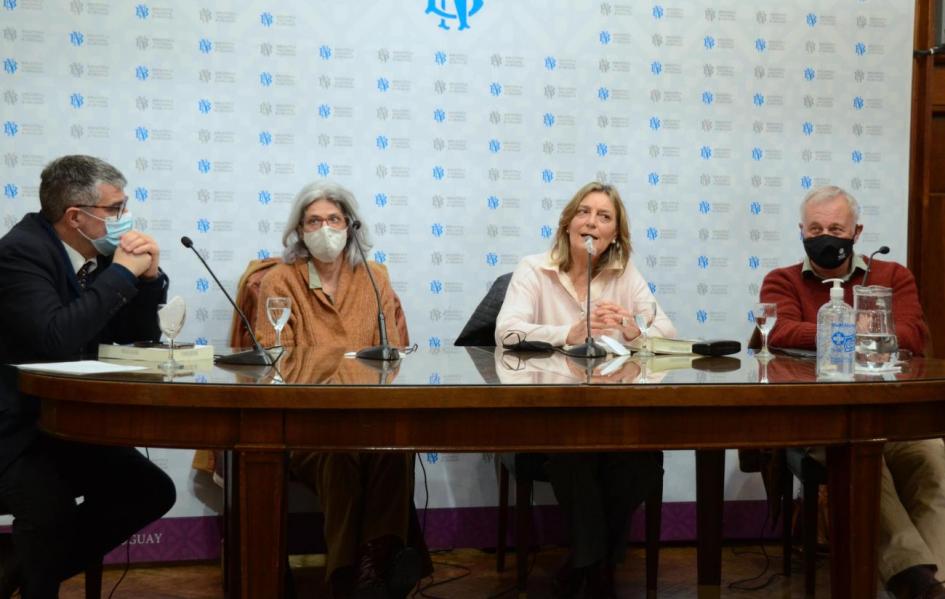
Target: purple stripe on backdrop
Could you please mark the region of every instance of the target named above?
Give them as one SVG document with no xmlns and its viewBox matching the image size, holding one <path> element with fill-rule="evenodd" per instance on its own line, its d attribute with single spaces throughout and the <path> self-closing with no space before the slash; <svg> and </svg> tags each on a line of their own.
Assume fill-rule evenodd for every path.
<svg viewBox="0 0 945 599">
<path fill-rule="evenodd" d="M 213 560 L 220 557 L 221 520 L 218 516 L 163 519 L 150 525 L 132 537 L 128 546 L 122 545 L 107 556 L 106 563 L 123 563 L 129 550 L 132 562 L 145 562 Z M 425 519 L 426 540 L 431 548 L 470 547 L 494 547 L 496 542 L 497 507 L 476 508 L 430 509 L 426 514 L 418 513 L 423 524 Z M 724 520 L 724 535 L 726 539 L 756 539 L 761 535 L 766 513 L 765 501 L 731 501 L 725 503 Z M 696 521 L 695 502 L 664 503 L 662 513 L 662 541 L 695 541 Z M 292 515 L 289 543 L 292 553 L 322 550 L 318 515 Z M 537 543 L 543 544 L 563 544 L 564 530 L 557 506 L 536 506 L 533 510 Z M 630 539 L 638 542 L 643 540 L 643 509 L 634 514 Z M 779 538 L 779 526 L 774 530 L 767 526 L 763 534 L 768 538 Z M 510 533 L 513 520 L 510 513 Z"/>
</svg>

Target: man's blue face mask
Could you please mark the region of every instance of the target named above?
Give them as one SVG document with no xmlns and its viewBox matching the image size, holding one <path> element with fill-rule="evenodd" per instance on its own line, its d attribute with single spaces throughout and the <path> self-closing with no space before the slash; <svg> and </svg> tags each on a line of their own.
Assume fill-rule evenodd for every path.
<svg viewBox="0 0 945 599">
<path fill-rule="evenodd" d="M 106 234 L 101 237 L 93 239 L 87 236 L 80 229 L 79 231 L 93 246 L 99 254 L 109 256 L 113 254 L 118 246 L 122 236 L 133 229 L 133 219 L 130 211 L 126 211 L 119 217 L 113 217 L 103 218 L 83 210 L 85 214 L 104 222 L 106 227 Z"/>
</svg>

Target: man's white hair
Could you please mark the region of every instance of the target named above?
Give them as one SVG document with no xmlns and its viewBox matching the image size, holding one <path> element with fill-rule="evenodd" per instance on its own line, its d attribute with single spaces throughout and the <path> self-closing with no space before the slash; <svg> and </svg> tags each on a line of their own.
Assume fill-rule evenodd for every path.
<svg viewBox="0 0 945 599">
<path fill-rule="evenodd" d="M 810 191 L 804 198 L 800 206 L 800 216 L 802 224 L 805 218 L 807 206 L 811 204 L 821 204 L 832 200 L 840 196 L 846 200 L 854 220 L 854 225 L 858 224 L 861 213 L 860 207 L 857 201 L 850 193 L 839 187 L 830 185 L 816 188 Z"/>
</svg>

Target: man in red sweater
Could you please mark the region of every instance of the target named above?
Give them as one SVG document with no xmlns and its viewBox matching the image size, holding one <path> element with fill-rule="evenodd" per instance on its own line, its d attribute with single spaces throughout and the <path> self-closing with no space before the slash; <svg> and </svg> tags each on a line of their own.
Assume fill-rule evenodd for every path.
<svg viewBox="0 0 945 599">
<path fill-rule="evenodd" d="M 836 278 L 844 280 L 844 295 L 846 303 L 853 304 L 853 286 L 861 284 L 869 271 L 868 284 L 892 288 L 893 292 L 893 312 L 899 346 L 922 356 L 928 333 L 914 278 L 907 268 L 893 262 L 866 259 L 852 250 L 864 227 L 858 223 L 860 209 L 855 199 L 841 188 L 829 186 L 811 190 L 802 203 L 800 229 L 806 256 L 802 262 L 772 271 L 765 277 L 760 294 L 762 302 L 777 303 L 778 320 L 768 339 L 772 347 L 815 349 L 817 312 L 829 299 L 829 286 L 823 279 Z M 945 446 L 941 439 L 887 443 L 884 450 L 880 512 L 879 570 L 888 590 L 898 598 L 945 598 L 945 589 L 934 575 L 945 566 Z"/>
</svg>

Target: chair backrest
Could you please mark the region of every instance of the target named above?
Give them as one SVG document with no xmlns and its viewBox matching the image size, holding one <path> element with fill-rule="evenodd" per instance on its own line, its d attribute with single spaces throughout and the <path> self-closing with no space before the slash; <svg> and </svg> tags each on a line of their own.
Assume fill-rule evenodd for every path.
<svg viewBox="0 0 945 599">
<path fill-rule="evenodd" d="M 250 261 L 238 284 L 235 300 L 236 304 L 244 313 L 249 321 L 251 326 L 255 326 L 255 320 L 258 306 L 260 285 L 263 278 L 270 268 L 282 262 L 281 258 L 274 258 L 258 259 Z M 250 336 L 238 314 L 234 313 L 232 318 L 229 338 L 231 347 L 252 347 L 253 343 Z"/>
<path fill-rule="evenodd" d="M 494 281 L 489 290 L 472 314 L 461 332 L 454 342 L 455 346 L 495 346 L 495 329 L 497 316 L 503 304 L 512 274 L 507 273 L 500 276 Z"/>
</svg>

